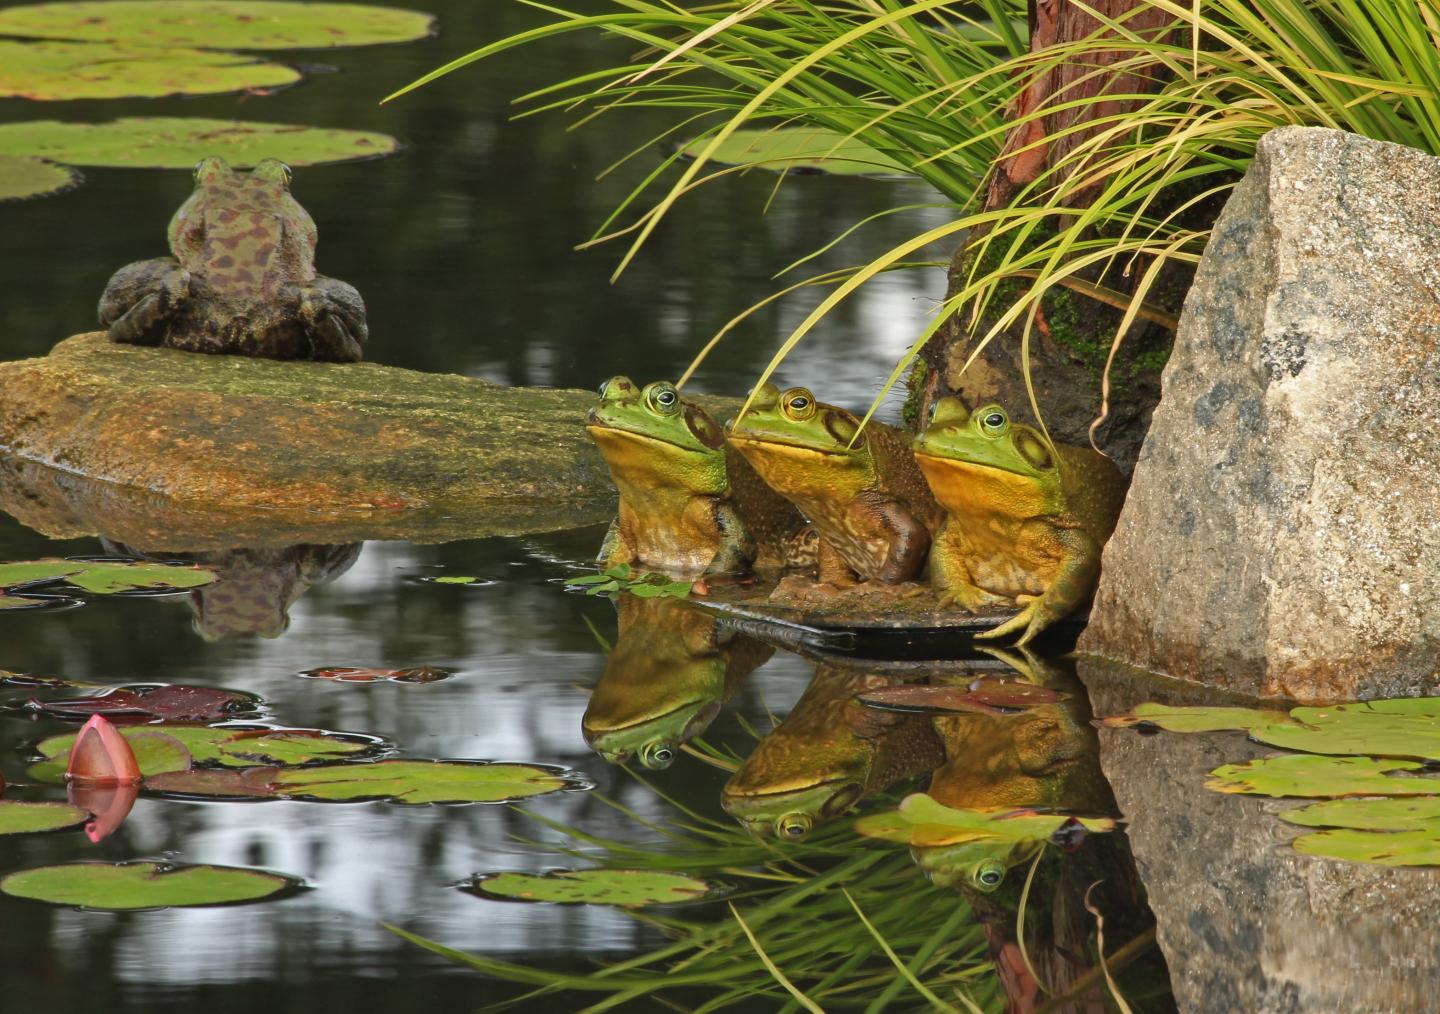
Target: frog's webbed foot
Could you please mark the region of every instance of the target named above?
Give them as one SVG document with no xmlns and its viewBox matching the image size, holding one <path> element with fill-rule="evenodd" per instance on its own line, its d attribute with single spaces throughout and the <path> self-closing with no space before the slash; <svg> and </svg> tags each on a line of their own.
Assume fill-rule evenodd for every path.
<svg viewBox="0 0 1440 1014">
<path fill-rule="evenodd" d="M 311 358 L 319 361 L 354 362 L 363 358 L 363 345 L 368 338 L 368 329 L 363 299 L 354 287 L 337 279 L 319 276 L 313 285 L 300 289 L 298 296 L 300 317 L 311 345 Z"/>
<path fill-rule="evenodd" d="M 166 337 L 165 325 L 189 298 L 191 291 L 191 275 L 173 258 L 156 258 L 128 264 L 112 275 L 98 306 L 99 323 L 108 330 L 111 340 L 122 343 L 145 345 L 161 345 Z"/>
<path fill-rule="evenodd" d="M 1017 647 L 1023 647 L 1042 631 L 1065 615 L 1064 611 L 1056 611 L 1046 603 L 1044 597 L 1032 598 L 1027 596 L 1030 600 L 1024 606 L 1018 615 L 985 632 L 974 635 L 974 640 L 993 640 L 1006 637 L 1018 631 L 1024 631 L 1015 643 Z"/>
</svg>

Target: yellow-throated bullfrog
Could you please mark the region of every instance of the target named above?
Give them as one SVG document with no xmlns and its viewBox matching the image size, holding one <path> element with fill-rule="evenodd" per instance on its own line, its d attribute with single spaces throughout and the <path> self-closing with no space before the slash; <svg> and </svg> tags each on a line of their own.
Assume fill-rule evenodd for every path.
<svg viewBox="0 0 1440 1014">
<path fill-rule="evenodd" d="M 114 273 L 99 303 L 99 319 L 115 342 L 161 346 L 198 352 L 237 354 L 272 358 L 359 361 L 368 334 L 363 299 L 351 285 L 316 273 L 314 260 L 317 232 L 313 219 L 290 193 L 290 169 L 278 160 L 261 160 L 249 174 L 237 173 L 220 157 L 208 157 L 194 167 L 194 191 L 173 216 L 167 232 L 172 256 L 134 262 Z"/>
<path fill-rule="evenodd" d="M 939 524 L 941 512 L 915 463 L 906 437 L 897 430 L 871 421 L 861 433 L 859 421 L 850 411 L 816 401 L 809 389 L 795 387 L 782 393 L 768 383 L 757 390 L 751 409 L 728 424 L 725 435 L 771 487 L 798 506 L 819 533 L 819 581 L 844 587 L 858 579 L 894 584 L 915 578 L 922 570 L 931 541 L 931 526 Z"/>
<path fill-rule="evenodd" d="M 722 807 L 754 833 L 795 841 L 803 839 L 816 824 L 838 817 L 867 795 L 883 790 L 900 779 L 931 770 L 942 760 L 941 748 L 927 717 L 868 709 L 854 698 L 860 692 L 897 683 L 897 677 L 822 664 L 789 715 L 758 744 L 722 790 Z"/>
<path fill-rule="evenodd" d="M 991 638 L 1021 632 L 1020 645 L 1083 604 L 1096 588 L 1102 547 L 1113 530 L 1124 499 L 1126 480 L 1109 458 L 1089 448 L 1054 444 L 1030 426 L 1012 423 L 1000 405 L 986 405 L 971 414 L 957 398 L 943 398 L 935 404 L 929 426 L 914 439 L 915 458 L 946 514 L 929 557 L 931 581 L 943 603 L 972 611 L 1012 601 L 1022 606 L 1020 614 L 978 637 Z"/>
<path fill-rule="evenodd" d="M 769 489 L 738 454 L 726 447 L 721 429 L 702 408 L 682 398 L 671 383 L 655 382 L 640 390 L 626 377 L 615 377 L 601 385 L 599 402 L 587 417 L 587 429 L 606 461 L 620 496 L 619 512 L 603 544 L 598 561 L 603 567 L 624 563 L 675 574 L 727 574 L 778 568 L 789 562 L 804 520 L 791 503 Z"/>
<path fill-rule="evenodd" d="M 625 594 L 618 599 L 618 636 L 581 721 L 585 741 L 609 763 L 623 763 L 634 755 L 646 769 L 666 769 L 672 764 L 682 744 L 704 731 L 749 673 L 769 659 L 775 649 L 722 627 L 717 619 L 672 598 L 641 598 Z"/>
</svg>

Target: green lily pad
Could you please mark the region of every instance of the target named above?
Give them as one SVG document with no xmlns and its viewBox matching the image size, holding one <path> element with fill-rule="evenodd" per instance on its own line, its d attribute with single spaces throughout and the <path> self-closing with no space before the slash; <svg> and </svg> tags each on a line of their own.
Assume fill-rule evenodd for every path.
<svg viewBox="0 0 1440 1014">
<path fill-rule="evenodd" d="M 194 763 L 239 767 L 306 764 L 317 761 L 360 757 L 383 748 L 379 741 L 345 738 L 322 730 L 200 726 L 172 724 L 125 727 L 120 732 L 132 743 L 144 777 L 184 769 L 174 747 L 162 741 L 174 739 Z M 28 775 L 38 781 L 60 781 L 76 734 L 70 733 L 45 738 L 35 748 L 46 759 L 30 768 Z"/>
<path fill-rule="evenodd" d="M 592 869 L 576 871 L 555 871 L 542 875 L 507 872 L 477 878 L 468 888 L 481 896 L 506 900 L 568 904 L 602 904 L 630 908 L 695 901 L 711 896 L 717 889 L 706 881 L 676 873 L 645 870 Z"/>
<path fill-rule="evenodd" d="M 1364 754 L 1374 756 L 1440 760 L 1440 698 L 1406 698 L 1342 704 L 1328 707 L 1297 707 L 1290 712 L 1295 724 L 1273 726 L 1256 733 L 1257 738 L 1277 747 L 1326 754 Z"/>
<path fill-rule="evenodd" d="M 252 49 L 318 48 L 402 42 L 422 38 L 433 32 L 435 17 L 419 12 L 356 4 L 269 2 L 225 2 L 221 0 L 107 0 L 103 2 L 64 2 L 19 6 L 0 11 L 0 35 L 56 39 L 120 41 L 138 45 Z"/>
<path fill-rule="evenodd" d="M 280 875 L 251 870 L 205 865 L 184 866 L 149 862 L 132 862 L 115 864 L 82 862 L 23 870 L 0 879 L 0 893 L 60 905 L 109 910 L 127 910 L 227 904 L 259 900 L 296 885 L 298 881 Z"/>
<path fill-rule="evenodd" d="M 856 819 L 854 829 L 862 835 L 918 846 L 930 846 L 988 839 L 1012 841 L 1044 840 L 1068 825 L 1077 824 L 1092 832 L 1112 831 L 1116 825 L 1113 819 L 1009 809 L 980 810 L 947 807 L 923 792 L 905 797 L 897 810 L 872 814 Z"/>
<path fill-rule="evenodd" d="M 1206 787 L 1215 791 L 1276 797 L 1334 797 L 1354 795 L 1397 796 L 1440 795 L 1440 779 L 1393 777 L 1390 773 L 1420 770 L 1423 764 L 1402 760 L 1293 754 L 1257 759 L 1245 763 L 1221 766 L 1211 772 Z"/>
<path fill-rule="evenodd" d="M 779 128 L 734 131 L 709 157 L 718 163 L 778 170 L 799 169 L 846 175 L 912 175 L 903 165 L 860 141 L 822 128 Z M 702 153 L 709 143 L 709 139 L 700 139 L 684 147 L 681 152 L 692 157 Z"/>
<path fill-rule="evenodd" d="M 140 590 L 163 589 L 183 590 L 211 584 L 218 578 L 213 572 L 199 567 L 136 562 L 106 562 L 48 559 L 28 562 L 0 563 L 0 588 L 11 589 L 24 586 L 60 581 L 94 594 L 111 594 Z"/>
<path fill-rule="evenodd" d="M 45 101 L 82 99 L 153 98 L 181 95 L 207 95 L 288 86 L 302 79 L 299 72 L 287 66 L 237 54 L 178 48 L 155 48 L 123 44 L 70 42 L 24 42 L 0 40 L 0 96 Z"/>
<path fill-rule="evenodd" d="M 1440 830 L 1388 832 L 1353 829 L 1333 829 L 1300 836 L 1292 841 L 1292 848 L 1301 853 L 1335 859 L 1395 867 L 1440 865 Z"/>
<path fill-rule="evenodd" d="M 85 811 L 66 803 L 50 802 L 31 802 L 11 800 L 0 800 L 0 835 L 32 833 L 56 830 L 82 824 L 88 816 Z"/>
<path fill-rule="evenodd" d="M 576 776 L 557 768 L 528 764 L 407 760 L 389 760 L 369 764 L 331 765 L 283 772 L 273 785 L 277 792 L 291 797 L 338 801 L 384 800 L 406 804 L 504 802 L 586 785 Z"/>
<path fill-rule="evenodd" d="M 1198 733 L 1233 730 L 1250 732 L 1277 724 L 1290 724 L 1285 712 L 1233 707 L 1183 706 L 1171 706 L 1153 703 L 1142 703 L 1126 714 L 1104 718 L 1101 722 L 1104 727 L 1117 728 L 1151 725 L 1169 731 L 1183 733 Z"/>
<path fill-rule="evenodd" d="M 92 124 L 45 120 L 0 124 L 0 153 L 38 156 L 71 165 L 128 168 L 169 168 L 189 170 L 200 159 L 214 154 L 225 158 L 233 168 L 249 168 L 265 158 L 276 158 L 294 167 L 366 159 L 391 154 L 398 148 L 398 141 L 386 134 L 296 125 L 185 117 L 142 117 Z"/>
<path fill-rule="evenodd" d="M 38 158 L 0 155 L 0 201 L 16 200 L 48 195 L 70 188 L 79 182 L 79 174 L 68 167 L 53 164 Z"/>
<path fill-rule="evenodd" d="M 1280 814 L 1281 820 L 1301 826 L 1363 829 L 1368 830 L 1428 830 L 1440 836 L 1440 796 L 1420 796 L 1329 800 L 1286 811 Z"/>
</svg>

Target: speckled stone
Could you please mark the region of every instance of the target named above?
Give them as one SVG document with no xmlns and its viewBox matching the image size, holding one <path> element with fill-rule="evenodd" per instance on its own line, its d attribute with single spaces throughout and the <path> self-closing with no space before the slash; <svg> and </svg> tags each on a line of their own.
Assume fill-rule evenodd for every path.
<svg viewBox="0 0 1440 1014">
<path fill-rule="evenodd" d="M 1219 220 L 1188 297 L 1154 417 L 1117 530 L 1104 553 L 1102 581 L 1080 649 L 1152 670 L 1248 694 L 1313 701 L 1440 692 L 1440 161 L 1419 151 L 1328 129 L 1286 127 L 1267 134 Z"/>
</svg>

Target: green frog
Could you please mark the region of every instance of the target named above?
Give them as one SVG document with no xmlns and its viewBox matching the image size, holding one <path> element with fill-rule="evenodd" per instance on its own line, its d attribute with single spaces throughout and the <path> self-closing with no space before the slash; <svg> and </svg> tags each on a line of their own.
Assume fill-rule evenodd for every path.
<svg viewBox="0 0 1440 1014">
<path fill-rule="evenodd" d="M 725 628 L 714 618 L 672 598 L 640 598 L 626 594 L 618 599 L 618 637 L 606 660 L 604 672 L 593 691 L 582 720 L 582 733 L 587 743 L 609 763 L 622 764 L 633 756 L 648 770 L 668 769 L 683 743 L 704 731 L 749 673 L 769 659 L 775 649 Z"/>
<path fill-rule="evenodd" d="M 898 780 L 934 769 L 943 754 L 927 717 L 867 708 L 855 699 L 860 692 L 900 682 L 896 677 L 821 663 L 812 681 L 787 717 L 759 743 L 722 790 L 722 806 L 752 832 L 791 841 L 803 840 L 818 823 L 838 817 L 866 796 L 883 790 Z"/>
<path fill-rule="evenodd" d="M 930 557 L 931 581 L 944 606 L 953 605 L 974 613 L 996 605 L 1020 605 L 1019 614 L 977 638 L 1000 638 L 1019 632 L 1022 645 L 1082 605 L 1092 595 L 1098 581 L 1101 551 L 1114 528 L 1125 496 L 1126 479 L 1109 458 L 1089 448 L 1056 444 L 1031 427 L 1013 422 L 999 405 L 987 405 L 971 413 L 957 398 L 946 397 L 935 403 L 928 427 L 914 438 L 915 459 L 945 512 Z"/>
<path fill-rule="evenodd" d="M 756 391 L 751 408 L 726 426 L 726 439 L 745 456 L 766 483 L 797 506 L 819 532 L 818 579 L 825 584 L 846 587 L 865 580 L 894 585 L 917 577 L 922 571 L 931 542 L 931 528 L 939 524 L 942 513 L 913 460 L 907 437 L 893 428 L 872 421 L 861 431 L 859 420 L 848 410 L 818 402 L 808 389 L 796 387 L 782 393 L 768 382 Z"/>
<path fill-rule="evenodd" d="M 682 575 L 746 574 L 753 569 L 777 570 L 798 560 L 805 521 L 792 504 L 769 489 L 740 455 L 726 447 L 721 429 L 701 407 L 681 397 L 672 384 L 658 381 L 640 389 L 626 377 L 616 376 L 600 386 L 600 400 L 587 418 L 587 429 L 607 463 L 620 496 L 619 512 L 602 545 L 598 562 L 603 568 L 626 562 L 638 568 Z"/>
<path fill-rule="evenodd" d="M 113 274 L 99 303 L 99 319 L 113 341 L 212 353 L 343 362 L 360 360 L 368 334 L 363 299 L 350 284 L 316 274 L 314 257 L 318 231 L 312 218 L 290 193 L 290 168 L 275 159 L 262 160 L 248 175 L 232 170 L 223 158 L 211 156 L 194 167 L 194 191 L 173 216 L 167 233 L 172 256 L 133 262 Z"/>
</svg>

